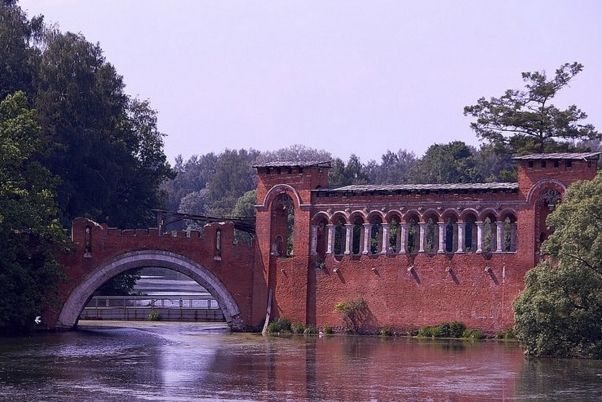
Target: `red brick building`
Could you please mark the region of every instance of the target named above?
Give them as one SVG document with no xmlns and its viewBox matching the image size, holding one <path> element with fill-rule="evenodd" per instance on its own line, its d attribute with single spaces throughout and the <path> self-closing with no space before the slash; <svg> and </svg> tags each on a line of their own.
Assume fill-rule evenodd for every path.
<svg viewBox="0 0 602 402">
<path fill-rule="evenodd" d="M 257 166 L 256 240 L 251 244 L 236 243 L 234 222 L 208 224 L 203 232 L 164 232 L 160 229 L 138 230 L 112 229 L 83 218 L 76 219 L 72 226 L 73 251 L 62 256 L 67 278 L 60 290 L 62 303 L 48 307 L 43 320 L 48 327 L 72 328 L 87 301 L 99 286 L 112 277 L 128 270 L 148 266 L 164 267 L 184 273 L 205 287 L 217 300 L 228 323 L 237 329 L 258 325 L 265 318 L 267 303 L 271 300 L 272 317 L 284 317 L 307 325 L 342 327 L 342 317 L 334 311 L 336 303 L 363 299 L 367 305 L 361 323 L 367 331 L 385 327 L 407 330 L 448 321 L 459 321 L 491 333 L 510 327 L 513 322 L 512 302 L 523 287 L 525 273 L 537 263 L 540 243 L 549 235 L 544 219 L 561 199 L 566 187 L 577 180 L 591 179 L 596 175 L 599 153 L 540 154 L 518 157 L 518 183 L 367 185 L 329 189 L 328 176 L 329 162 L 288 163 L 276 162 Z"/>
<path fill-rule="evenodd" d="M 356 185 L 330 189 L 328 183 L 328 162 L 289 163 L 280 162 L 258 165 L 255 274 L 254 281 L 252 323 L 258 322 L 264 316 L 269 293 L 273 295 L 272 314 L 307 324 L 336 327 L 342 325 L 341 316 L 333 310 L 336 302 L 363 299 L 367 304 L 364 326 L 373 330 L 385 326 L 401 329 L 408 329 L 455 320 L 491 333 L 510 327 L 513 322 L 512 302 L 523 287 L 524 274 L 538 262 L 540 244 L 549 235 L 544 220 L 561 199 L 566 187 L 575 181 L 592 179 L 596 175 L 599 153 L 531 154 L 515 158 L 518 165 L 518 183 L 429 184 L 415 185 Z"/>
</svg>

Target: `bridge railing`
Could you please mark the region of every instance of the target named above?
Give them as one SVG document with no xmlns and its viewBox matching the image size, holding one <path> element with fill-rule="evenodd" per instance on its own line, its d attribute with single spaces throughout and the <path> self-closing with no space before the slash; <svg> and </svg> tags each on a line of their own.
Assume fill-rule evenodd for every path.
<svg viewBox="0 0 602 402">
<path fill-rule="evenodd" d="M 92 297 L 80 315 L 80 319 L 137 320 L 143 320 L 148 318 L 151 311 L 156 311 L 162 320 L 195 321 L 221 321 L 225 318 L 217 302 L 211 295 L 192 294 L 190 295 L 116 296 L 96 296 Z"/>
</svg>

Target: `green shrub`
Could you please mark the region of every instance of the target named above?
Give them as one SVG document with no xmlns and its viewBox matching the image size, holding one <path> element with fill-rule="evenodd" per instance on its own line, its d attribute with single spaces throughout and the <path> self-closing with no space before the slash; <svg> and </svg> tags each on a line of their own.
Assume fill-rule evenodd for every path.
<svg viewBox="0 0 602 402">
<path fill-rule="evenodd" d="M 509 329 L 502 331 L 496 334 L 496 338 L 499 339 L 504 340 L 508 340 L 515 339 L 515 335 L 513 330 L 514 329 L 510 328 Z"/>
<path fill-rule="evenodd" d="M 159 321 L 161 318 L 160 313 L 158 310 L 152 309 L 149 313 L 147 317 L 148 320 L 151 321 Z"/>
<path fill-rule="evenodd" d="M 393 332 L 391 328 L 387 326 L 384 327 L 379 330 L 379 335 L 385 337 L 391 337 L 393 334 Z"/>
<path fill-rule="evenodd" d="M 346 331 L 352 333 L 358 333 L 364 321 L 367 318 L 368 308 L 367 302 L 361 298 L 360 299 L 349 301 L 344 301 L 338 302 L 335 306 L 335 311 L 342 314 L 345 328 Z"/>
<path fill-rule="evenodd" d="M 306 328 L 305 327 L 303 324 L 295 322 L 296 323 L 292 323 L 290 327 L 292 333 L 295 334 L 303 334 Z"/>
<path fill-rule="evenodd" d="M 420 337 L 435 337 L 435 327 L 431 326 L 424 326 L 426 327 L 421 327 L 418 329 L 418 333 L 417 336 Z"/>
<path fill-rule="evenodd" d="M 462 335 L 462 339 L 463 338 L 471 340 L 479 340 L 485 338 L 484 334 L 481 330 L 477 329 L 465 329 Z"/>
<path fill-rule="evenodd" d="M 285 333 L 289 333 L 292 331 L 291 326 L 291 321 L 285 318 L 277 318 L 276 320 L 269 323 L 268 326 L 268 333 L 272 334 Z"/>
<path fill-rule="evenodd" d="M 457 321 L 442 323 L 438 325 L 434 326 L 428 326 L 419 328 L 418 333 L 418 337 L 436 337 L 457 338 L 461 338 L 463 334 L 467 327 L 462 323 Z"/>
<path fill-rule="evenodd" d="M 317 334 L 317 330 L 314 326 L 310 325 L 306 327 L 303 332 L 304 335 L 313 335 Z"/>
<path fill-rule="evenodd" d="M 325 335 L 329 335 L 333 334 L 333 329 L 329 326 L 323 326 L 322 331 Z"/>
</svg>

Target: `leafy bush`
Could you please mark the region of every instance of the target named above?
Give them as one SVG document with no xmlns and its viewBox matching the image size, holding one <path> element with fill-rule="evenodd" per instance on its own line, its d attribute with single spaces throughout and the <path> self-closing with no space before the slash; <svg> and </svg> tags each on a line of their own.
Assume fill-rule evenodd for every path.
<svg viewBox="0 0 602 402">
<path fill-rule="evenodd" d="M 354 333 L 358 333 L 368 313 L 368 307 L 367 302 L 363 299 L 358 299 L 356 300 L 338 302 L 335 306 L 335 311 L 342 314 L 345 328 L 348 332 Z"/>
<path fill-rule="evenodd" d="M 151 321 L 159 321 L 161 318 L 160 313 L 158 310 L 152 309 L 149 313 L 147 317 L 148 320 Z"/>
<path fill-rule="evenodd" d="M 306 328 L 305 327 L 303 324 L 295 322 L 296 323 L 292 323 L 290 327 L 292 333 L 295 334 L 303 334 Z"/>
<path fill-rule="evenodd" d="M 333 329 L 329 326 L 323 326 L 322 328 L 322 332 L 327 335 L 329 335 L 333 334 Z"/>
<path fill-rule="evenodd" d="M 477 329 L 467 329 L 463 331 L 462 338 L 468 339 L 471 340 L 479 340 L 485 338 L 484 334 L 481 330 Z"/>
<path fill-rule="evenodd" d="M 515 339 L 516 337 L 512 328 L 509 328 L 509 329 L 502 331 L 496 334 L 496 338 L 499 339 L 506 340 Z"/>
<path fill-rule="evenodd" d="M 435 327 L 433 326 L 426 326 L 418 329 L 418 333 L 417 336 L 420 337 L 435 337 Z"/>
<path fill-rule="evenodd" d="M 269 323 L 268 328 L 268 333 L 273 334 L 284 333 L 288 333 L 292 332 L 290 319 L 289 320 L 285 318 L 277 318 L 276 320 Z"/>
<path fill-rule="evenodd" d="M 560 357 L 602 358 L 602 218 L 602 173 L 598 173 L 594 180 L 578 182 L 570 186 L 565 193 L 562 201 L 547 218 L 546 225 L 555 229 L 542 246 L 542 252 L 550 255 L 547 262 L 542 263 L 527 273 L 524 290 L 514 302 L 515 322 L 514 332 L 528 355 Z"/>
<path fill-rule="evenodd" d="M 418 333 L 418 337 L 440 337 L 459 338 L 463 337 L 466 327 L 463 323 L 455 321 L 451 322 L 443 323 L 435 326 L 428 326 L 419 328 Z"/>
<path fill-rule="evenodd" d="M 317 334 L 317 330 L 315 326 L 310 325 L 306 327 L 303 332 L 304 335 L 313 335 Z"/>
<path fill-rule="evenodd" d="M 379 335 L 385 337 L 391 337 L 393 334 L 393 332 L 391 328 L 387 326 L 384 327 L 379 330 Z"/>
</svg>

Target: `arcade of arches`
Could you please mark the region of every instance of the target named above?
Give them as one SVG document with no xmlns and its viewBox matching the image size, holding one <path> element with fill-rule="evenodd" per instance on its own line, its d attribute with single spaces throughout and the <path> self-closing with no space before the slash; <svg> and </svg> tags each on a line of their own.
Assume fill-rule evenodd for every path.
<svg viewBox="0 0 602 402">
<path fill-rule="evenodd" d="M 400 185 L 356 185 L 329 189 L 328 176 L 329 162 L 277 162 L 258 165 L 255 238 L 251 245 L 235 242 L 233 222 L 207 225 L 203 233 L 193 232 L 165 234 L 158 230 L 117 230 L 83 219 L 74 221 L 72 235 L 76 250 L 63 258 L 69 280 L 61 290 L 64 306 L 46 313 L 46 322 L 56 326 L 70 326 L 91 290 L 107 276 L 128 268 L 126 256 L 143 254 L 145 261 L 156 258 L 165 266 L 191 274 L 214 293 L 233 328 L 242 329 L 261 325 L 269 309 L 272 318 L 283 317 L 306 325 L 340 327 L 343 321 L 333 308 L 337 302 L 364 299 L 368 308 L 361 327 L 369 332 L 385 326 L 401 330 L 409 330 L 446 321 L 462 321 L 465 325 L 492 333 L 513 325 L 512 302 L 524 286 L 524 274 L 541 259 L 540 246 L 550 233 L 544 220 L 561 200 L 566 187 L 578 180 L 590 180 L 596 175 L 599 153 L 529 154 L 516 158 L 518 177 L 517 183 L 480 183 Z"/>
</svg>

